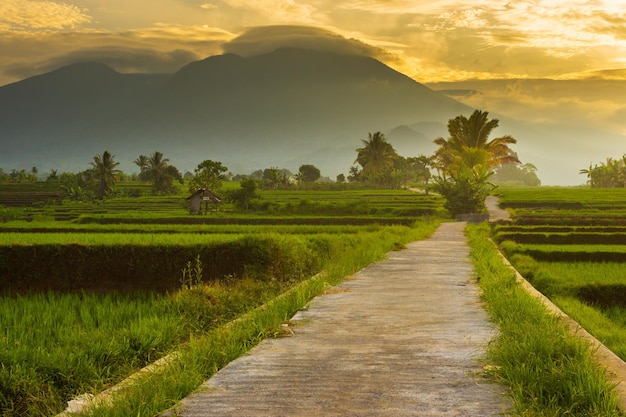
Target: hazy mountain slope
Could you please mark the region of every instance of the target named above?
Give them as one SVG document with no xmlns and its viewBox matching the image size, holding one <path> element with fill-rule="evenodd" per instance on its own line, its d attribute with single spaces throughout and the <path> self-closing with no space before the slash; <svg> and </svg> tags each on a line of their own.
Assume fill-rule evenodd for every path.
<svg viewBox="0 0 626 417">
<path fill-rule="evenodd" d="M 445 125 L 448 119 L 472 109 L 440 93 L 437 93 L 371 58 L 291 48 L 284 48 L 268 54 L 244 58 L 236 55 L 215 56 L 190 64 L 166 79 L 159 77 L 121 75 L 101 65 L 72 66 L 0 89 L 0 109 L 8 109 L 11 103 L 20 103 L 9 116 L 3 116 L 0 133 L 5 150 L 0 156 L 1 166 L 26 167 L 37 165 L 42 170 L 84 168 L 95 154 L 109 149 L 128 171 L 135 170 L 131 162 L 140 154 L 159 150 L 181 169 L 191 169 L 204 159 L 219 159 L 234 171 L 245 172 L 272 165 L 297 169 L 299 163 L 313 163 L 322 169 L 324 176 L 346 171 L 355 158 L 355 150 L 371 131 L 389 132 L 397 126 L 428 122 Z M 413 154 L 422 153 L 432 148 L 432 138 L 418 131 Z M 411 147 L 404 135 L 402 147 L 410 153 Z M 41 103 L 34 107 L 28 107 L 34 101 Z"/>
</svg>

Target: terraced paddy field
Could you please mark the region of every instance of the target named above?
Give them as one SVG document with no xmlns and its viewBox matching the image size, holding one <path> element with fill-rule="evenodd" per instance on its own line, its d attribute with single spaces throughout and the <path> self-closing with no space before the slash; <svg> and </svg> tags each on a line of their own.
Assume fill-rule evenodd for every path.
<svg viewBox="0 0 626 417">
<path fill-rule="evenodd" d="M 493 230 L 494 239 L 513 264 L 533 285 L 620 357 L 626 359 L 626 189 L 551 188 L 502 188 L 497 189 L 500 198 L 501 206 L 511 210 L 513 221 L 496 225 Z"/>
<path fill-rule="evenodd" d="M 78 395 L 100 393 L 139 369 L 175 351 L 186 358 L 174 376 L 148 382 L 149 387 L 165 383 L 167 396 L 159 407 L 164 409 L 199 385 L 209 375 L 266 336 L 279 335 L 284 321 L 324 289 L 407 242 L 428 237 L 445 217 L 440 198 L 403 190 L 393 191 L 368 190 L 292 191 L 262 191 L 250 210 L 242 213 L 226 202 L 208 214 L 189 215 L 184 192 L 174 196 L 125 196 L 99 201 L 31 201 L 12 196 L 12 204 L 0 207 L 0 411 L 3 417 L 57 415 Z M 11 187 L 8 194 L 19 194 L 20 187 Z M 32 188 L 24 188 L 21 192 L 33 194 Z"/>
</svg>

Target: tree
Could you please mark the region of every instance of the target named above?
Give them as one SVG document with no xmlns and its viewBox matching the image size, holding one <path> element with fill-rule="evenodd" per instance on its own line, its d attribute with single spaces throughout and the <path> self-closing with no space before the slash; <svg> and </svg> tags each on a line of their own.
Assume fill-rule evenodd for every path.
<svg viewBox="0 0 626 417">
<path fill-rule="evenodd" d="M 49 174 L 46 179 L 46 182 L 58 182 L 59 178 L 58 177 L 58 170 L 52 169 L 51 169 Z"/>
<path fill-rule="evenodd" d="M 147 170 L 150 166 L 150 158 L 144 155 L 141 155 L 133 162 L 140 167 L 140 173 L 142 173 Z"/>
<path fill-rule="evenodd" d="M 449 139 L 439 138 L 433 140 L 439 147 L 435 153 L 436 166 L 446 174 L 452 174 L 465 168 L 480 165 L 490 169 L 509 163 L 519 163 L 519 161 L 508 145 L 518 142 L 514 138 L 508 135 L 489 140 L 490 135 L 499 123 L 498 119 L 488 119 L 488 113 L 476 109 L 468 119 L 462 115 L 448 121 Z"/>
<path fill-rule="evenodd" d="M 194 176 L 189 183 L 189 191 L 193 193 L 200 189 L 205 188 L 215 192 L 222 188 L 222 182 L 225 178 L 224 173 L 228 171 L 227 167 L 222 165 L 220 161 L 205 160 L 197 166 L 197 167 L 194 171 Z"/>
<path fill-rule="evenodd" d="M 436 191 L 442 195 L 445 199 L 444 207 L 454 216 L 467 213 L 477 213 L 483 211 L 484 207 L 484 200 L 496 186 L 488 182 L 489 177 L 494 173 L 488 171 L 485 167 L 478 165 L 472 169 L 464 168 L 453 177 L 447 177 L 439 176 L 434 178 L 434 187 Z"/>
<path fill-rule="evenodd" d="M 241 209 L 247 210 L 251 199 L 258 198 L 258 196 L 256 192 L 258 185 L 254 179 L 250 178 L 247 178 L 240 181 L 240 188 L 235 190 L 230 191 L 228 194 L 228 199 Z"/>
<path fill-rule="evenodd" d="M 321 173 L 319 169 L 313 165 L 309 164 L 299 166 L 299 172 L 301 175 L 301 180 L 304 182 L 315 182 L 321 177 Z"/>
<path fill-rule="evenodd" d="M 90 173 L 94 186 L 94 191 L 97 198 L 103 198 L 108 194 L 112 192 L 120 171 L 116 168 L 120 164 L 114 161 L 114 156 L 108 151 L 104 151 L 102 155 L 96 155 L 93 162 L 91 162 L 92 167 Z"/>
<path fill-rule="evenodd" d="M 397 155 L 392 145 L 388 143 L 385 135 L 380 132 L 376 132 L 373 134 L 369 132 L 367 140 L 362 140 L 364 147 L 356 149 L 357 155 L 355 162 L 362 166 L 361 174 L 366 177 L 370 177 L 381 174 L 386 170 L 392 168 L 394 164 L 394 159 Z"/>
<path fill-rule="evenodd" d="M 601 162 L 600 165 L 595 164 L 595 165 L 590 164 L 588 169 L 582 169 L 578 172 L 581 174 L 586 174 L 588 179 L 587 182 L 591 188 L 599 188 L 626 187 L 626 153 L 621 159 L 607 158 L 605 162 Z"/>
<path fill-rule="evenodd" d="M 140 180 L 152 183 L 152 190 L 153 194 L 169 194 L 177 192 L 173 182 L 176 180 L 183 184 L 183 178 L 177 168 L 169 164 L 169 159 L 164 157 L 161 152 L 155 151 L 148 157 L 141 155 L 134 161 L 140 168 L 141 171 L 139 175 Z"/>
<path fill-rule="evenodd" d="M 495 184 L 499 185 L 520 186 L 541 186 L 541 181 L 536 173 L 537 169 L 532 163 L 527 163 L 522 165 L 514 164 L 508 164 L 498 167 L 490 180 Z"/>
<path fill-rule="evenodd" d="M 346 178 L 344 174 L 342 173 L 341 173 L 337 175 L 336 180 L 337 183 L 342 184 L 346 182 Z"/>
<path fill-rule="evenodd" d="M 434 189 L 446 198 L 446 207 L 453 215 L 484 211 L 484 199 L 495 186 L 487 181 L 493 174 L 493 169 L 508 163 L 519 163 L 518 159 L 508 145 L 516 143 L 515 139 L 508 135 L 489 140 L 490 135 L 500 122 L 496 119 L 488 120 L 488 112 L 475 110 L 469 118 L 461 115 L 449 120 L 448 127 L 449 139 L 438 138 L 433 141 L 439 146 L 435 153 L 435 167 L 439 172 L 439 176 L 435 178 Z"/>
<path fill-rule="evenodd" d="M 280 171 L 278 167 L 271 167 L 263 170 L 262 178 L 266 186 L 267 186 L 273 189 L 277 188 L 281 181 Z"/>
</svg>

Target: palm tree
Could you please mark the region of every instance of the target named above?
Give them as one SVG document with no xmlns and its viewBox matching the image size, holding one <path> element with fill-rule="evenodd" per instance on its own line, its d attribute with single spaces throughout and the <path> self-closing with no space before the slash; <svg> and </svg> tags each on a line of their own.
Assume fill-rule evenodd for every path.
<svg viewBox="0 0 626 417">
<path fill-rule="evenodd" d="M 435 153 L 439 169 L 448 174 L 458 173 L 462 167 L 470 169 L 478 165 L 491 169 L 507 163 L 519 163 L 519 161 L 508 145 L 518 142 L 512 136 L 508 135 L 489 140 L 490 135 L 499 123 L 498 119 L 488 119 L 488 113 L 476 109 L 469 118 L 462 115 L 448 121 L 448 130 L 450 137 L 446 139 L 440 137 L 433 141 L 440 147 Z"/>
<path fill-rule="evenodd" d="M 373 174 L 381 174 L 388 168 L 393 168 L 394 160 L 398 155 L 391 144 L 387 142 L 385 135 L 380 132 L 373 133 L 368 133 L 368 140 L 362 140 L 364 147 L 355 149 L 358 154 L 355 163 L 362 165 L 362 175 L 369 176 Z"/>
<path fill-rule="evenodd" d="M 579 174 L 586 174 L 588 179 L 588 182 L 591 188 L 595 188 L 596 185 L 594 181 L 595 177 L 595 169 L 598 167 L 592 167 L 591 162 L 588 169 L 583 169 L 579 170 Z"/>
<path fill-rule="evenodd" d="M 173 183 L 174 179 L 183 180 L 175 166 L 169 166 L 169 159 L 164 157 L 163 153 L 156 151 L 154 151 L 147 160 L 147 166 L 140 174 L 140 179 L 146 180 L 152 182 L 153 188 L 153 193 L 157 194 L 164 193 L 169 193 L 173 191 Z"/>
<path fill-rule="evenodd" d="M 92 167 L 91 172 L 93 174 L 93 178 L 95 182 L 95 193 L 98 198 L 102 198 L 107 194 L 112 191 L 120 171 L 116 169 L 119 163 L 114 161 L 114 156 L 107 151 L 104 151 L 102 155 L 98 155 L 94 156 L 94 162 L 91 163 Z"/>
<path fill-rule="evenodd" d="M 147 156 L 143 155 L 141 155 L 133 162 L 140 167 L 140 172 L 144 172 L 145 171 L 149 168 L 150 164 L 150 160 Z"/>
</svg>

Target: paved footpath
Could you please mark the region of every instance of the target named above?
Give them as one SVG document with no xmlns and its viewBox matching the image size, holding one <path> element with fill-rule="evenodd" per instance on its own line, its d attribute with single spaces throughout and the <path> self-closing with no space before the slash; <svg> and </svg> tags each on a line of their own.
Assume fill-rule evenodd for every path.
<svg viewBox="0 0 626 417">
<path fill-rule="evenodd" d="M 294 334 L 288 337 L 265 340 L 247 354 L 226 366 L 166 415 L 191 417 L 200 416 L 366 416 L 473 417 L 498 415 L 509 408 L 503 387 L 488 382 L 480 376 L 482 369 L 480 359 L 494 331 L 479 301 L 478 289 L 472 278 L 472 267 L 468 257 L 469 251 L 463 232 L 466 223 L 443 223 L 430 239 L 409 244 L 406 250 L 390 253 L 388 259 L 365 268 L 324 295 L 316 298 L 292 319 Z"/>
</svg>

